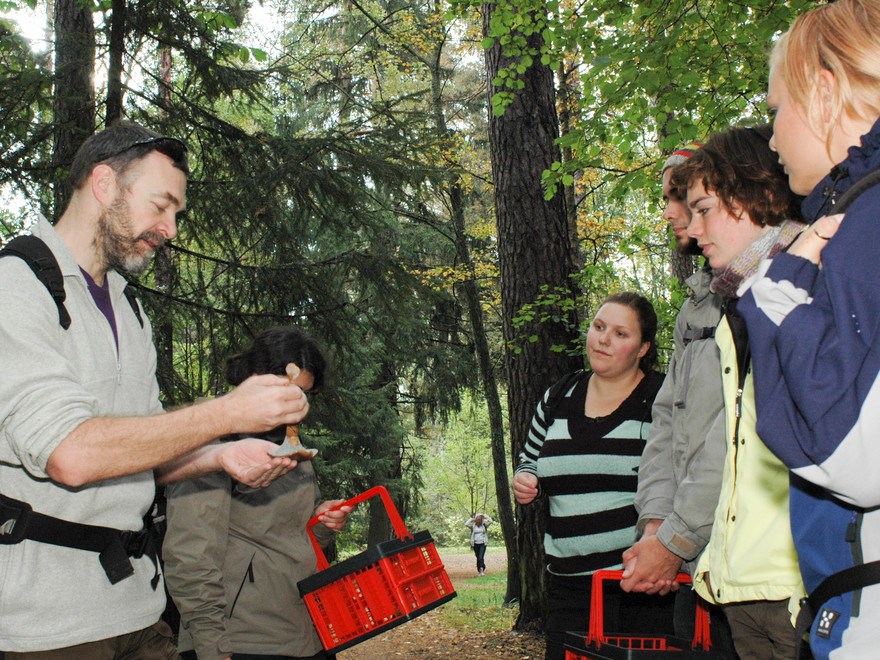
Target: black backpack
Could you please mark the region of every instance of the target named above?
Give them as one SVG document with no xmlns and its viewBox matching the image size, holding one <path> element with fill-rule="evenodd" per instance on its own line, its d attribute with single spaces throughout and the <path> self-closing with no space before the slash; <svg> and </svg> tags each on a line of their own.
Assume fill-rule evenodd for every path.
<svg viewBox="0 0 880 660">
<path fill-rule="evenodd" d="M 66 297 L 62 273 L 55 257 L 44 241 L 33 235 L 23 235 L 11 239 L 0 251 L 0 257 L 14 256 L 23 260 L 29 267 L 37 278 L 45 287 L 52 297 L 58 309 L 59 323 L 64 330 L 68 329 L 71 323 L 71 318 L 64 304 Z M 129 282 L 124 289 L 124 294 L 136 316 L 141 327 L 145 324 L 132 286 Z"/>
</svg>

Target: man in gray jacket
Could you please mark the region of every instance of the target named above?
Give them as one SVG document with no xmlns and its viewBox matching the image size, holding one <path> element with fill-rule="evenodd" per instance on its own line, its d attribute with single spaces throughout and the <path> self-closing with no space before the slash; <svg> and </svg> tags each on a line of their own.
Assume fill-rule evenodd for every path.
<svg viewBox="0 0 880 660">
<path fill-rule="evenodd" d="M 293 468 L 296 462 L 267 455 L 276 445 L 254 438 L 213 446 L 210 440 L 231 433 L 255 433 L 302 420 L 309 408 L 302 390 L 273 375 L 252 377 L 227 395 L 163 414 L 155 372 L 156 358 L 149 321 L 126 300 L 124 277 L 117 271 L 142 272 L 157 248 L 176 235 L 176 215 L 184 209 L 188 170 L 185 144 L 133 124 L 119 124 L 89 137 L 76 154 L 69 174 L 74 191 L 66 209 L 54 226 L 41 217 L 32 231 L 51 252 L 63 279 L 63 305 L 72 321 L 65 328 L 59 321 L 61 308 L 22 258 L 0 258 L 0 541 L 0 651 L 40 655 L 49 650 L 55 658 L 176 657 L 169 628 L 159 620 L 165 604 L 156 556 L 142 522 L 153 501 L 155 485 L 222 469 L 249 486 L 261 487 Z"/>
<path fill-rule="evenodd" d="M 721 297 L 708 289 L 712 274 L 704 268 L 687 279 L 689 294 L 677 317 L 674 332 L 674 350 L 665 381 L 654 402 L 650 435 L 640 463 L 638 489 L 635 503 L 639 516 L 640 540 L 624 553 L 623 590 L 665 594 L 672 590 L 676 574 L 696 559 L 708 541 L 720 489 L 725 448 L 723 402 L 719 352 L 713 336 L 721 315 Z M 665 161 L 663 169 L 663 194 L 666 205 L 664 215 L 675 233 L 678 250 L 685 254 L 701 254 L 686 232 L 691 217 L 682 192 L 676 189 L 673 178 L 674 168 L 685 161 L 700 145 L 694 144 L 677 151 Z"/>
</svg>

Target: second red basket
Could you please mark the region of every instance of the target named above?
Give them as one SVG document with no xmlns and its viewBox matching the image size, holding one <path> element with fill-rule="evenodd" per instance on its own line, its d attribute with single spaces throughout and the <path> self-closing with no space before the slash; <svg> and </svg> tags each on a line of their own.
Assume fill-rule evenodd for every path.
<svg viewBox="0 0 880 660">
<path fill-rule="evenodd" d="M 668 636 L 661 636 L 609 633 L 604 630 L 604 582 L 608 580 L 619 581 L 622 577 L 622 570 L 601 570 L 594 572 L 592 582 L 589 630 L 587 634 L 572 632 L 566 633 L 566 660 L 651 660 L 669 657 L 669 653 L 675 653 L 678 658 L 724 657 L 710 651 L 711 641 L 708 612 L 698 598 L 695 616 L 695 632 L 692 640 L 684 640 Z M 678 583 L 687 584 L 692 581 L 689 575 L 682 573 L 677 576 Z"/>
</svg>

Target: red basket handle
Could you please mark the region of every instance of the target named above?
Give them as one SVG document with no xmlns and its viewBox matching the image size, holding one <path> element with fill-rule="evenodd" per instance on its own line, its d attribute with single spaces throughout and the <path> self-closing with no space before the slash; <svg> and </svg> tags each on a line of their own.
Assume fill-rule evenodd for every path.
<svg viewBox="0 0 880 660">
<path fill-rule="evenodd" d="M 604 580 L 621 581 L 623 570 L 600 570 L 593 574 L 592 583 L 589 628 L 586 640 L 587 644 L 595 644 L 598 649 L 607 642 L 604 632 L 603 585 Z M 709 628 L 708 612 L 700 599 L 698 599 L 695 616 L 696 620 L 694 637 L 692 641 L 692 648 L 700 646 L 705 650 L 709 650 L 711 643 Z M 679 573 L 676 577 L 676 582 L 683 584 L 692 584 L 691 576 L 686 573 Z"/>
<path fill-rule="evenodd" d="M 352 498 L 334 506 L 324 512 L 337 510 L 345 506 L 353 506 L 377 495 L 381 498 L 395 533 L 399 539 L 412 536 L 409 532 L 386 488 L 380 485 L 372 488 Z M 317 559 L 317 567 L 319 571 L 329 568 L 329 563 L 314 534 L 312 528 L 319 523 L 319 516 L 314 516 L 308 521 L 306 529 Z"/>
</svg>

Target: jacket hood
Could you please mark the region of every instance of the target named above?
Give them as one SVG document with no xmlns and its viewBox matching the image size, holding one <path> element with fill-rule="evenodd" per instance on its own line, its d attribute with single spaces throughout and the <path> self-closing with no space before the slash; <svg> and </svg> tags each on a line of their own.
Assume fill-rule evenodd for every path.
<svg viewBox="0 0 880 660">
<path fill-rule="evenodd" d="M 707 261 L 703 266 L 685 280 L 685 283 L 689 289 L 689 295 L 693 298 L 695 302 L 700 302 L 708 296 L 712 294 L 710 287 L 712 280 L 712 273 Z"/>
<path fill-rule="evenodd" d="M 833 207 L 840 195 L 866 174 L 880 167 L 880 120 L 879 118 L 870 131 L 861 138 L 860 144 L 849 148 L 847 158 L 833 168 L 830 172 L 803 201 L 802 209 L 805 220 L 809 223 L 833 212 Z"/>
</svg>

